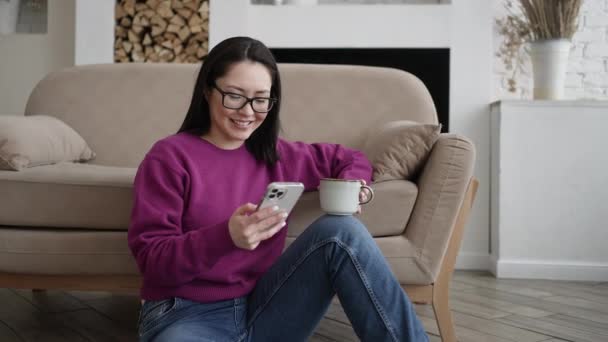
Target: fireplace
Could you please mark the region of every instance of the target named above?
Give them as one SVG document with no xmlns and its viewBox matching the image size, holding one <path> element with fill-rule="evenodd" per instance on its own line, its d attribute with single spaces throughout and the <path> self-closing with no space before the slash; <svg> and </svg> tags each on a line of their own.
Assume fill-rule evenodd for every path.
<svg viewBox="0 0 608 342">
<path fill-rule="evenodd" d="M 344 64 L 389 67 L 404 70 L 418 77 L 428 88 L 437 110 L 439 122 L 443 125 L 442 132 L 449 132 L 449 78 L 450 72 L 449 68 L 450 50 L 446 48 L 270 48 L 278 63 Z"/>
</svg>

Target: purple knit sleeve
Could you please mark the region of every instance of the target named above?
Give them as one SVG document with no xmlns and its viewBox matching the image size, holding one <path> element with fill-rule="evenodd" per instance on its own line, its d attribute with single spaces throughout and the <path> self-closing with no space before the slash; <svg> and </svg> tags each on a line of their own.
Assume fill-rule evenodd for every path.
<svg viewBox="0 0 608 342">
<path fill-rule="evenodd" d="M 288 142 L 281 140 L 279 147 L 280 157 L 286 171 L 287 178 L 291 180 L 296 180 L 304 183 L 306 190 L 316 190 L 321 178 L 362 179 L 371 184 L 372 168 L 371 164 L 367 158 L 362 152 L 336 144 L 322 143 L 317 143 L 311 144 L 300 142 Z"/>
<path fill-rule="evenodd" d="M 184 207 L 184 194 L 189 182 L 187 174 L 176 171 L 158 159 L 147 157 L 140 165 L 134 183 L 134 199 L 128 236 L 128 245 L 136 260 L 145 282 L 159 286 L 176 286 L 189 282 L 215 265 L 220 257 L 235 247 L 229 234 L 227 221 L 208 227 L 204 227 L 184 233 L 181 226 L 182 214 Z"/>
</svg>

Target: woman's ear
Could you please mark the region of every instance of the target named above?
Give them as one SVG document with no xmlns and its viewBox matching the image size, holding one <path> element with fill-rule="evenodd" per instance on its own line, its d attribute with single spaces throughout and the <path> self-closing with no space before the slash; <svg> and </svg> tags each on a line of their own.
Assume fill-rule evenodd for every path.
<svg viewBox="0 0 608 342">
<path fill-rule="evenodd" d="M 211 94 L 210 88 L 206 87 L 203 92 L 203 94 L 207 103 L 209 103 L 209 99 Z"/>
</svg>

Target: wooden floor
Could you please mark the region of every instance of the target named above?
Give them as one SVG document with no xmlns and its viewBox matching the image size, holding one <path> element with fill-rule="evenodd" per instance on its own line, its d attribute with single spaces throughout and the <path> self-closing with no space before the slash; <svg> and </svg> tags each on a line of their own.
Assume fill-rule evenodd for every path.
<svg viewBox="0 0 608 342">
<path fill-rule="evenodd" d="M 497 280 L 487 273 L 473 272 L 457 272 L 452 285 L 451 304 L 456 324 L 456 332 L 461 342 L 494 341 L 545 342 L 566 341 L 608 341 L 608 283 L 590 283 L 532 280 Z M 93 292 L 58 291 L 36 292 L 21 290 L 0 289 L 0 341 L 136 341 L 135 327 L 139 305 L 136 296 Z M 358 340 L 337 300 L 318 327 L 311 341 L 354 341 Z M 440 341 L 430 306 L 417 306 L 417 311 L 432 341 Z"/>
</svg>

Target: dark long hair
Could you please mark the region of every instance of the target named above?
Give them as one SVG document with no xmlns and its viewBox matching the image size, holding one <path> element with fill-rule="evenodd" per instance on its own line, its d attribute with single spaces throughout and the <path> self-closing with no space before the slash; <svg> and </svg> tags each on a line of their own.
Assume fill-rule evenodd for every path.
<svg viewBox="0 0 608 342">
<path fill-rule="evenodd" d="M 249 37 L 233 37 L 222 41 L 211 50 L 201 66 L 194 89 L 191 102 L 185 119 L 177 133 L 185 131 L 202 136 L 210 131 L 211 123 L 209 104 L 204 93 L 213 87 L 217 79 L 225 75 L 231 65 L 244 61 L 251 61 L 261 63 L 269 70 L 272 79 L 271 96 L 277 101 L 262 123 L 245 142 L 246 147 L 258 161 L 263 161 L 270 165 L 274 164 L 279 158 L 276 147 L 280 126 L 279 114 L 281 101 L 281 84 L 277 64 L 270 50 L 261 42 Z"/>
</svg>

